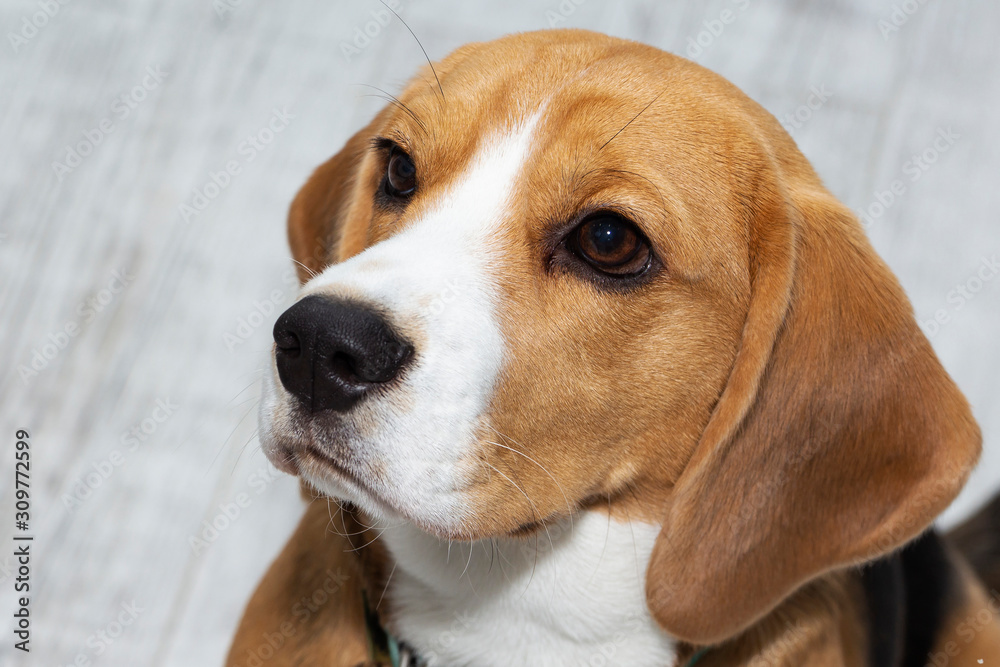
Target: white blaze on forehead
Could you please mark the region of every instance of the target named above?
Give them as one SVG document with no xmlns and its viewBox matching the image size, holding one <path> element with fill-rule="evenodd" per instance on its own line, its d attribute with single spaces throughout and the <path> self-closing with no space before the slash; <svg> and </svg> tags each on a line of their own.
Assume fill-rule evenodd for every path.
<svg viewBox="0 0 1000 667">
<path fill-rule="evenodd" d="M 503 253 L 497 233 L 509 219 L 513 194 L 530 151 L 532 134 L 540 116 L 538 112 L 510 134 L 484 139 L 466 169 L 422 215 L 401 232 L 342 263 L 330 267 L 306 285 L 303 292 L 350 296 L 380 308 L 403 335 L 414 339 L 415 357 L 400 382 L 387 392 L 369 398 L 347 414 L 347 422 L 362 425 L 350 450 L 363 466 L 379 470 L 377 480 L 369 480 L 394 508 L 407 508 L 409 518 L 443 527 L 458 527 L 469 509 L 464 492 L 467 464 L 475 443 L 475 432 L 490 401 L 503 359 L 503 339 L 496 312 L 497 296 L 495 273 Z M 350 498 L 366 506 L 363 498 Z"/>
<path fill-rule="evenodd" d="M 530 152 L 531 136 L 538 119 L 536 114 L 515 132 L 506 136 L 484 140 L 462 176 L 457 178 L 420 218 L 403 231 L 342 264 L 332 266 L 305 287 L 307 292 L 330 284 L 331 279 L 340 285 L 361 286 L 384 303 L 407 309 L 414 305 L 409 299 L 418 295 L 423 297 L 418 305 L 430 306 L 427 300 L 477 287 L 490 287 L 493 277 L 490 271 L 500 251 L 495 235 L 509 215 L 513 191 Z"/>
</svg>

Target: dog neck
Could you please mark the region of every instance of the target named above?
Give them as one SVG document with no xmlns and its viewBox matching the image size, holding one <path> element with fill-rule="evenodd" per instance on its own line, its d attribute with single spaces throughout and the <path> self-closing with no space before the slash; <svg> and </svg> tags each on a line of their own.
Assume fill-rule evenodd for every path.
<svg viewBox="0 0 1000 667">
<path fill-rule="evenodd" d="M 601 512 L 589 511 L 525 537 L 448 543 L 405 523 L 386 527 L 380 537 L 388 552 L 382 607 L 388 628 L 429 665 L 594 664 L 673 665 L 676 643 L 661 631 L 647 610 L 645 599 L 645 572 L 659 527 L 651 524 L 621 522 Z"/>
</svg>

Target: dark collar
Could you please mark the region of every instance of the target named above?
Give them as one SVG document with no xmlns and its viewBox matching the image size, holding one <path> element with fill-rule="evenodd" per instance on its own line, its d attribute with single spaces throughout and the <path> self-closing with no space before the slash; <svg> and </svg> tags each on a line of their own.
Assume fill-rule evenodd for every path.
<svg viewBox="0 0 1000 667">
<path fill-rule="evenodd" d="M 380 665 L 389 665 L 393 667 L 422 667 L 423 663 L 409 647 L 399 642 L 383 627 L 377 614 L 368 604 L 367 595 L 363 592 L 362 599 L 370 661 Z"/>
<path fill-rule="evenodd" d="M 923 667 L 936 642 L 955 589 L 954 570 L 940 536 L 932 530 L 911 542 L 901 550 L 864 566 L 862 577 L 868 609 L 869 651 L 869 664 L 875 667 Z"/>
</svg>

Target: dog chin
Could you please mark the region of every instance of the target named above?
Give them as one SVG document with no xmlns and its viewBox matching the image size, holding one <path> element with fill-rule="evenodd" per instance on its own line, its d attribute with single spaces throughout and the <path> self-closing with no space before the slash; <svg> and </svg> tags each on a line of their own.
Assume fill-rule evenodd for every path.
<svg viewBox="0 0 1000 667">
<path fill-rule="evenodd" d="M 407 519 L 382 500 L 374 497 L 371 493 L 352 487 L 353 485 L 326 475 L 318 475 L 314 473 L 302 471 L 301 478 L 318 493 L 342 502 L 348 502 L 359 508 L 374 521 L 382 524 L 398 523 Z"/>
<path fill-rule="evenodd" d="M 444 540 L 465 540 L 476 539 L 455 516 L 441 517 L 440 509 L 429 506 L 424 507 L 416 500 L 409 502 L 399 499 L 398 503 L 405 505 L 406 509 L 399 509 L 389 500 L 381 496 L 378 489 L 369 488 L 337 470 L 331 472 L 326 465 L 320 465 L 310 456 L 298 457 L 299 476 L 318 493 L 343 502 L 350 502 L 365 515 L 365 523 L 378 528 L 385 528 L 407 523 L 424 532 Z"/>
</svg>

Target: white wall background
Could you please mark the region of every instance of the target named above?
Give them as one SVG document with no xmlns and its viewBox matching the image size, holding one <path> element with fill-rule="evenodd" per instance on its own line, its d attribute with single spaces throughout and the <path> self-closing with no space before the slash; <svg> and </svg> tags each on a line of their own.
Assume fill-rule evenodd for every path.
<svg viewBox="0 0 1000 667">
<path fill-rule="evenodd" d="M 242 605 L 293 527 L 301 510 L 294 480 L 272 474 L 254 439 L 255 388 L 275 315 L 294 298 L 283 229 L 286 207 L 304 179 L 382 104 L 363 83 L 396 91 L 424 59 L 400 23 L 372 24 L 376 0 L 352 2 L 225 0 L 67 2 L 7 0 L 0 9 L 0 343 L 3 362 L 0 389 L 0 665 L 65 665 L 84 655 L 96 665 L 215 665 L 221 662 Z M 948 323 L 927 329 L 939 354 L 970 399 L 987 437 L 981 468 L 945 520 L 961 518 L 1000 487 L 1000 278 L 977 282 L 981 262 L 1000 253 L 999 4 L 969 0 L 724 0 L 676 2 L 582 0 L 476 3 L 453 0 L 398 0 L 402 14 L 435 59 L 464 42 L 556 25 L 603 30 L 688 55 L 732 80 L 778 116 L 801 114 L 793 134 L 833 191 L 854 209 L 870 208 L 897 178 L 906 190 L 872 220 L 869 235 L 907 288 L 922 322 L 940 314 Z M 33 651 L 29 658 L 10 649 L 13 433 L 29 427 L 33 446 Z M 200 214 L 186 223 L 178 209 L 233 159 L 242 169 Z M 199 554 L 188 539 L 237 498 L 245 502 L 238 518 Z M 250 160 L 240 143 L 266 126 L 276 108 L 294 114 L 284 130 Z M 948 129 L 959 136 L 915 181 L 906 164 Z M 133 601 L 143 610 L 113 643 L 102 647 L 96 637 Z M 88 135 L 101 141 L 67 172 L 52 167 Z M 51 356 L 33 377 L 22 378 L 17 367 L 30 366 L 36 350 Z M 367 26 L 374 35 L 349 59 L 342 50 Z M 814 89 L 831 93 L 818 109 L 805 108 Z M 176 406 L 160 424 L 153 421 L 158 401 Z M 138 92 L 149 67 L 168 73 Z M 150 433 L 140 442 L 127 434 L 144 422 Z M 113 280 L 116 269 L 130 277 L 123 290 Z M 90 493 L 70 510 L 61 499 Z M 225 335 L 249 334 L 231 350 Z M 77 336 L 59 336 L 68 324 L 78 327 Z M 238 331 L 246 319 L 260 325 Z"/>
</svg>

